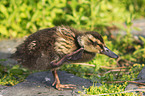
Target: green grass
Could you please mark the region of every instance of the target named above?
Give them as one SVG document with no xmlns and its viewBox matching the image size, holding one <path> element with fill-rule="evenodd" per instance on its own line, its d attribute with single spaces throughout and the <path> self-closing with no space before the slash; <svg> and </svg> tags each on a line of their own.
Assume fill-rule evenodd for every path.
<svg viewBox="0 0 145 96">
<path fill-rule="evenodd" d="M 20 82 L 21 82 L 28 76 L 29 72 L 29 71 L 24 68 L 22 68 L 18 65 L 16 65 L 11 68 L 8 66 L 4 66 L 0 65 L 0 85 L 12 86 L 18 84 Z"/>
<path fill-rule="evenodd" d="M 110 84 L 112 85 L 105 84 L 101 84 L 103 85 L 99 87 L 93 86 L 89 87 L 91 88 L 86 89 L 86 94 L 89 95 L 99 95 L 103 94 L 109 96 L 136 96 L 140 95 L 134 92 L 128 93 L 120 93 L 126 90 L 125 89 L 127 85 L 127 83 L 123 83 L 125 84 Z"/>
<path fill-rule="evenodd" d="M 15 38 L 22 37 L 26 35 L 28 35 L 36 31 L 36 30 L 48 27 L 52 27 L 58 25 L 67 25 L 72 26 L 78 29 L 82 29 L 99 31 L 99 32 L 103 34 L 104 33 L 103 31 L 104 27 L 111 27 L 116 26 L 120 28 L 121 27 L 122 29 L 122 22 L 123 24 L 132 13 L 133 17 L 138 18 L 142 16 L 145 16 L 144 11 L 145 9 L 144 4 L 145 6 L 145 1 L 143 0 L 132 0 L 134 1 L 128 0 L 121 0 L 123 1 L 117 0 L 36 0 L 30 0 L 32 1 L 26 0 L 1 0 L 0 3 L 1 8 L 0 9 L 0 37 L 3 38 Z"/>
<path fill-rule="evenodd" d="M 136 41 L 131 34 L 132 20 L 139 18 L 145 18 L 145 0 L 121 0 L 123 1 L 117 0 L 0 0 L 0 40 L 3 39 L 17 38 L 22 37 L 26 35 L 32 34 L 34 32 L 39 29 L 61 25 L 68 25 L 80 30 L 98 31 L 101 35 L 102 34 L 106 44 L 111 50 L 120 56 L 119 60 L 113 59 L 103 55 L 98 54 L 92 61 L 86 62 L 89 64 L 95 65 L 95 67 L 88 66 L 82 65 L 64 65 L 61 69 L 87 79 L 89 79 L 95 83 L 99 82 L 103 85 L 98 87 L 94 85 L 89 88 L 86 88 L 84 92 L 78 92 L 83 95 L 89 94 L 88 95 L 104 94 L 111 93 L 117 93 L 119 94 L 111 94 L 114 96 L 126 96 L 139 95 L 134 93 L 118 93 L 124 91 L 128 84 L 127 82 L 123 83 L 115 84 L 117 83 L 109 84 L 104 82 L 109 81 L 113 82 L 118 81 L 134 81 L 140 71 L 143 67 L 145 63 L 145 40 L 142 36 Z M 12 86 L 22 81 L 27 77 L 30 72 L 23 68 L 18 65 L 13 66 L 12 68 L 5 66 L 0 65 L 0 85 L 5 85 Z M 108 33 L 107 29 L 113 29 L 117 27 L 120 31 L 120 29 L 125 31 L 127 35 L 123 36 L 118 35 L 114 38 L 111 38 L 111 35 L 105 35 Z M 115 71 L 111 72 L 109 71 L 114 69 L 112 68 L 121 67 L 126 67 L 120 71 Z M 109 66 L 111 69 L 104 68 Z"/>
<path fill-rule="evenodd" d="M 133 92 L 129 91 L 131 92 L 122 93 L 120 92 L 124 92 L 127 85 L 128 85 L 127 81 L 132 81 L 136 80 L 137 76 L 144 66 L 144 64 L 135 64 L 132 66 L 124 68 L 127 70 L 123 71 L 123 69 L 116 71 L 108 72 L 112 69 L 109 69 L 101 68 L 101 66 L 106 66 L 108 61 L 109 61 L 109 57 L 108 59 L 103 59 L 106 57 L 102 56 L 103 58 L 102 59 L 105 61 L 101 61 L 97 59 L 92 60 L 90 63 L 96 65 L 96 67 L 95 68 L 90 66 L 80 65 L 69 65 L 63 66 L 62 70 L 64 70 L 68 72 L 72 73 L 76 75 L 84 78 L 89 79 L 93 82 L 94 82 L 94 85 L 89 88 L 84 88 L 86 89 L 82 92 L 79 92 L 80 94 L 85 95 L 94 95 L 105 94 L 109 94 L 112 96 L 139 96 L 139 93 Z M 102 85 L 98 87 L 99 86 L 95 86 L 95 83 L 101 83 Z M 115 83 L 115 81 L 124 81 L 124 83 Z M 111 63 L 107 65 L 110 66 L 112 66 Z M 106 83 L 108 82 L 113 82 L 111 83 Z M 115 66 L 111 68 L 115 68 Z M 97 55 L 96 59 L 98 57 Z M 98 63 L 98 67 L 97 65 Z"/>
</svg>

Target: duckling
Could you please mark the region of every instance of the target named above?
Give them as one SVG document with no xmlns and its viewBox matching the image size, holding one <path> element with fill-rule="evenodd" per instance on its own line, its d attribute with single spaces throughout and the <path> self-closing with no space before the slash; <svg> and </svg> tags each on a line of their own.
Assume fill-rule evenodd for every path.
<svg viewBox="0 0 145 96">
<path fill-rule="evenodd" d="M 64 64 L 77 63 L 81 62 L 85 62 L 89 61 L 93 59 L 97 53 L 104 54 L 112 58 L 118 58 L 118 56 L 106 47 L 106 46 L 102 37 L 99 33 L 95 32 L 82 32 L 69 27 L 63 26 L 56 26 L 58 27 L 49 28 L 41 30 L 38 31 L 29 36 L 23 43 L 18 46 L 16 51 L 13 55 L 12 53 L 12 58 L 16 59 L 19 63 L 20 61 L 22 65 L 30 69 L 39 70 L 46 70 L 51 69 L 54 77 L 54 83 L 51 85 L 56 87 L 55 88 L 59 90 L 63 90 L 65 88 L 75 88 L 75 85 L 69 84 L 64 85 L 60 84 L 60 81 L 57 73 L 57 69 L 58 69 Z"/>
</svg>

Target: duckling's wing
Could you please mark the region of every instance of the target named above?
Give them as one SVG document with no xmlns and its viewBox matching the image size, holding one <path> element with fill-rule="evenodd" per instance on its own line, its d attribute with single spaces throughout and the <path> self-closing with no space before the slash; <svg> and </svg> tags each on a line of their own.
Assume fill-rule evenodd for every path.
<svg viewBox="0 0 145 96">
<path fill-rule="evenodd" d="M 75 37 L 76 36 L 75 33 L 70 30 L 70 29 L 63 26 L 59 26 L 61 27 L 57 27 L 56 31 L 56 35 L 57 35 L 56 41 L 54 45 L 55 47 L 53 48 L 57 51 L 55 52 L 59 52 L 58 53 L 63 55 L 68 54 L 75 51 L 77 49 Z"/>
</svg>

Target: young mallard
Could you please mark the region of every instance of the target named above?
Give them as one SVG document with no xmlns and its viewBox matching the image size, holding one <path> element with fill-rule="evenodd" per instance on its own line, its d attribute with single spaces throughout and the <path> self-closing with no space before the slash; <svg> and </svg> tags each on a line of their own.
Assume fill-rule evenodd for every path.
<svg viewBox="0 0 145 96">
<path fill-rule="evenodd" d="M 107 48 L 100 34 L 96 32 L 81 32 L 68 27 L 63 26 L 59 26 L 57 27 L 49 28 L 37 31 L 37 32 L 29 36 L 22 44 L 17 47 L 17 51 L 11 56 L 16 59 L 20 62 L 26 67 L 30 69 L 41 70 L 52 69 L 52 72 L 55 79 L 54 83 L 52 85 L 56 87 L 58 90 L 62 90 L 64 88 L 74 88 L 74 86 L 70 84 L 66 85 L 64 85 L 60 84 L 60 81 L 56 70 L 62 65 L 67 63 L 84 62 L 91 60 L 95 57 L 96 53 L 101 53 L 113 58 L 118 58 L 118 56 Z"/>
</svg>

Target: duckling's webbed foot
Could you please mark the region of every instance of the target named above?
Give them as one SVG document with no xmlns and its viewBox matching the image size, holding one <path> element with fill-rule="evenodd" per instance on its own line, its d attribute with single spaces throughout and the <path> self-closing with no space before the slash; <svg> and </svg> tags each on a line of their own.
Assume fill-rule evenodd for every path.
<svg viewBox="0 0 145 96">
<path fill-rule="evenodd" d="M 60 90 L 67 89 L 76 89 L 76 85 L 70 84 L 56 84 L 56 89 Z"/>
<path fill-rule="evenodd" d="M 70 84 L 63 84 L 65 85 L 61 84 L 60 85 L 60 81 L 56 70 L 55 70 L 53 71 L 52 72 L 55 80 L 54 83 L 51 85 L 54 86 L 55 84 L 56 89 L 60 90 L 67 89 L 76 89 L 76 85 Z"/>
<path fill-rule="evenodd" d="M 68 62 L 70 60 L 76 60 L 80 59 L 83 53 L 84 49 L 85 48 L 81 48 L 71 53 L 66 55 L 60 60 L 56 63 L 57 62 L 52 61 L 50 64 L 52 68 L 55 68 L 61 66 L 64 62 Z"/>
</svg>

